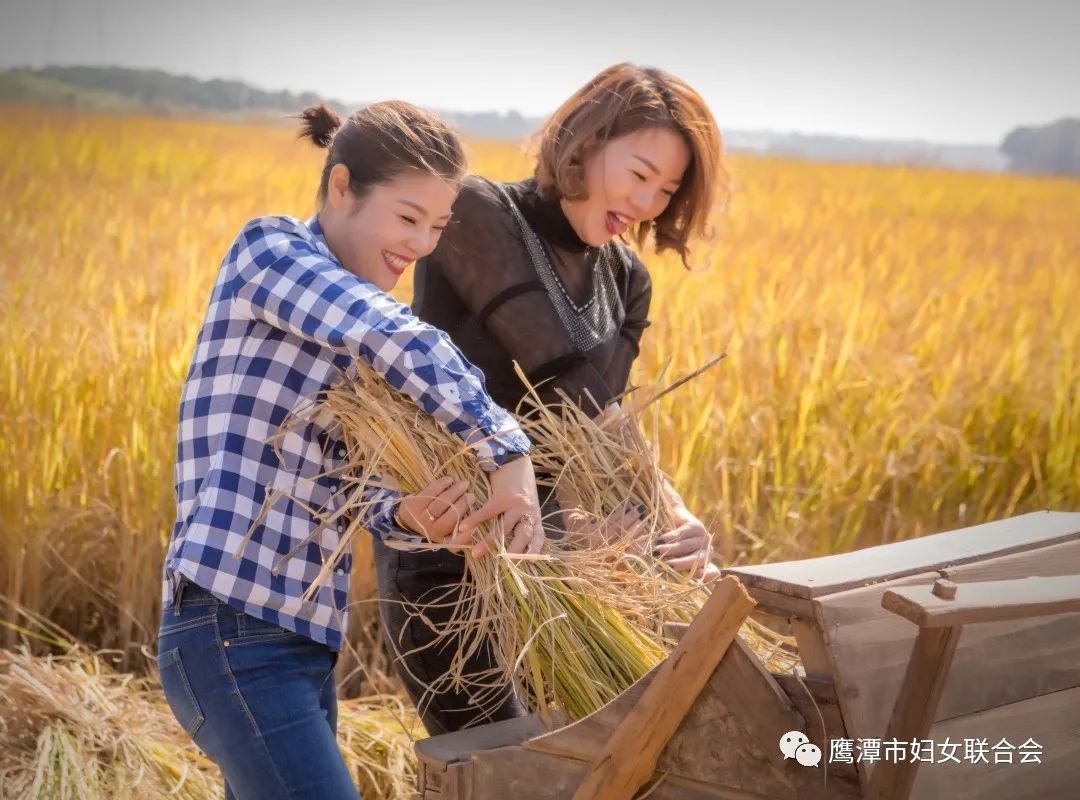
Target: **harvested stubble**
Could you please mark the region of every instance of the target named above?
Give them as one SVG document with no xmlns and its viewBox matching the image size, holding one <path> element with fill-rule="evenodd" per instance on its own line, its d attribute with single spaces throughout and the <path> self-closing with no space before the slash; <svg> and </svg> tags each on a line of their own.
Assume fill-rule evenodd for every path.
<svg viewBox="0 0 1080 800">
<path fill-rule="evenodd" d="M 91 653 L 39 619 L 34 621 L 37 631 L 22 629 L 23 633 L 57 647 L 61 655 L 33 656 L 24 648 L 14 651 L 0 649 L 0 797 L 27 800 L 105 799 L 156 800 L 169 797 L 184 800 L 209 800 L 223 797 L 223 783 L 219 770 L 187 736 L 172 715 L 155 680 L 118 672 L 109 663 L 109 652 Z M 365 800 L 403 800 L 414 797 L 416 770 L 412 741 L 423 730 L 411 709 L 396 696 L 372 696 L 339 703 L 338 738 L 341 751 Z"/>
<path fill-rule="evenodd" d="M 410 611 L 440 633 L 435 646 L 455 653 L 448 672 L 428 687 L 430 693 L 452 689 L 466 691 L 481 709 L 511 680 L 533 710 L 550 724 L 558 718 L 580 719 L 615 698 L 659 663 L 672 647 L 663 623 L 691 620 L 707 597 L 708 588 L 647 555 L 658 535 L 675 527 L 664 477 L 634 418 L 649 402 L 641 403 L 614 424 L 599 425 L 572 404 L 546 408 L 534 393 L 518 416 L 534 444 L 532 457 L 542 484 L 576 498 L 574 512 L 582 520 L 598 522 L 629 504 L 646 506 L 642 527 L 631 536 L 589 537 L 587 547 L 576 533 L 548 539 L 540 556 L 510 555 L 498 531 L 480 531 L 496 544 L 491 556 L 477 558 L 465 547 L 466 577 L 462 583 L 448 588 Z M 354 514 L 339 546 L 324 567 L 324 578 L 360 532 L 361 486 L 375 480 L 389 481 L 406 492 L 415 492 L 443 474 L 468 480 L 482 503 L 488 493 L 487 477 L 463 445 L 362 363 L 352 377 L 292 419 L 287 428 L 319 419 L 339 424 L 348 449 L 348 489 L 333 518 Z M 744 627 L 742 637 L 775 671 L 790 671 L 797 661 L 792 641 L 752 623 Z M 499 666 L 488 674 L 467 675 L 464 668 L 472 652 L 492 645 Z M 438 605 L 450 606 L 450 622 L 436 626 L 424 611 Z"/>
<path fill-rule="evenodd" d="M 395 695 L 377 695 L 339 702 L 338 743 L 364 800 L 404 800 L 413 798 L 415 794 L 417 767 L 413 743 L 415 739 L 426 735 L 412 707 Z"/>
<path fill-rule="evenodd" d="M 221 780 L 214 765 L 198 751 L 172 717 L 159 691 L 155 692 L 148 681 L 117 672 L 104 661 L 103 654 L 90 654 L 76 648 L 61 656 L 32 657 L 27 651 L 0 650 L 0 773 L 0 796 L 25 799 L 51 798 L 162 798 L 168 796 L 192 800 L 222 797 Z"/>
</svg>

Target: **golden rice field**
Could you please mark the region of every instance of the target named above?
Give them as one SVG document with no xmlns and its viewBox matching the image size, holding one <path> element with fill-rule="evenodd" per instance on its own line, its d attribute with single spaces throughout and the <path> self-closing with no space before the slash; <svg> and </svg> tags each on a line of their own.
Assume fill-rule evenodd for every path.
<svg viewBox="0 0 1080 800">
<path fill-rule="evenodd" d="M 829 165 L 734 156 L 735 192 L 727 214 L 716 216 L 716 235 L 695 251 L 696 270 L 689 273 L 671 259 L 645 255 L 654 272 L 654 307 L 634 381 L 678 376 L 724 350 L 728 360 L 661 402 L 658 447 L 690 506 L 712 529 L 723 561 L 756 561 L 827 553 L 959 527 L 1040 508 L 1080 509 L 1080 182 L 885 166 Z M 322 153 L 295 141 L 292 128 L 6 109 L 0 120 L 0 333 L 0 593 L 54 620 L 93 646 L 119 648 L 131 666 L 156 632 L 160 560 L 173 518 L 171 471 L 177 397 L 216 268 L 239 227 L 256 214 L 311 214 Z M 511 144 L 472 143 L 473 170 L 496 179 L 525 176 L 528 160 Z"/>
</svg>

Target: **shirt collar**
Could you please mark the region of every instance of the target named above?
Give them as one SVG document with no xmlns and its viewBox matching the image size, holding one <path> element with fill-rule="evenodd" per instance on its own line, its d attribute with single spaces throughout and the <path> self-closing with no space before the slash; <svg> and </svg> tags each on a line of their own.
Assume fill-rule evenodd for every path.
<svg viewBox="0 0 1080 800">
<path fill-rule="evenodd" d="M 506 185 L 523 215 L 537 234 L 546 241 L 564 250 L 581 252 L 589 249 L 589 245 L 582 241 L 566 217 L 558 199 L 546 200 L 540 196 L 535 178 Z"/>
<path fill-rule="evenodd" d="M 315 214 L 305 221 L 306 227 L 310 230 L 317 245 L 321 250 L 325 251 L 325 254 L 333 258 L 333 254 L 326 241 L 324 232 L 318 220 L 318 214 Z"/>
</svg>

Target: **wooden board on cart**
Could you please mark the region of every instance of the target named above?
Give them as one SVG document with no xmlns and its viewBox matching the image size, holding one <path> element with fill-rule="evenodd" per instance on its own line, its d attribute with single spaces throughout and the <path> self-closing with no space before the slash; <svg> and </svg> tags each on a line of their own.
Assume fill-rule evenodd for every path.
<svg viewBox="0 0 1080 800">
<path fill-rule="evenodd" d="M 865 796 L 874 763 L 829 763 L 829 740 L 883 738 L 919 628 L 881 606 L 886 590 L 930 585 L 943 576 L 959 584 L 1029 576 L 1080 575 L 1080 514 L 1040 512 L 971 528 L 826 558 L 727 570 L 741 580 L 761 607 L 785 617 L 796 634 L 807 676 L 772 676 L 744 646 L 730 647 L 660 757 L 651 798 L 837 798 Z M 920 764 L 912 797 L 1048 798 L 1068 795 L 1080 782 L 1080 612 L 984 624 L 964 628 L 929 736 L 936 743 L 959 741 L 961 762 L 966 739 L 1018 745 L 1032 739 L 1041 746 L 1041 763 L 992 763 L 935 763 Z M 544 733 L 534 719 L 517 720 L 419 742 L 423 800 L 571 798 L 603 743 L 647 687 L 653 673 L 592 716 L 554 732 Z M 779 754 L 779 738 L 792 729 L 802 731 L 824 751 L 821 768 L 804 767 Z"/>
</svg>

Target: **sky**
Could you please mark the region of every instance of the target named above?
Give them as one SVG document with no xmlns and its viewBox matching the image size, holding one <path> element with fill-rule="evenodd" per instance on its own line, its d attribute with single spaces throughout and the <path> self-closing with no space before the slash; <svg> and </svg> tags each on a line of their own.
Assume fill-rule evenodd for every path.
<svg viewBox="0 0 1080 800">
<path fill-rule="evenodd" d="M 1080 114 L 1080 3 L 1073 0 L 752 0 L 705 2 L 690 0 L 533 0 L 527 3 L 486 1 L 304 2 L 209 0 L 0 0 L 0 67 L 74 64 L 152 67 L 203 78 L 235 78 L 268 89 L 311 90 L 352 104 L 396 97 L 436 109 L 461 111 L 516 110 L 528 116 L 544 116 L 601 68 L 624 59 L 660 67 L 687 80 L 704 95 L 723 129 L 763 129 L 944 142 L 997 144 L 1011 128 Z"/>
</svg>

